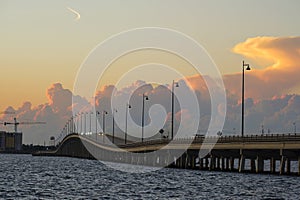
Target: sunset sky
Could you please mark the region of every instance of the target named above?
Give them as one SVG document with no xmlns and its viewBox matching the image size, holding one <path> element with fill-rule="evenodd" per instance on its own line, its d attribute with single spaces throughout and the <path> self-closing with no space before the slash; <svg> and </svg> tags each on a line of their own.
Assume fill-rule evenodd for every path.
<svg viewBox="0 0 300 200">
<path fill-rule="evenodd" d="M 205 47 L 223 74 L 235 73 L 240 71 L 240 63 L 244 56 L 232 52 L 233 47 L 249 38 L 261 36 L 271 36 L 276 37 L 299 36 L 300 28 L 297 24 L 300 17 L 298 10 L 300 2 L 296 0 L 280 1 L 269 0 L 245 1 L 232 0 L 224 1 L 172 1 L 93 1 L 87 3 L 83 1 L 55 1 L 45 2 L 29 0 L 30 1 L 2 0 L 0 4 L 1 43 L 0 50 L 1 88 L 0 111 L 9 105 L 18 106 L 25 100 L 31 101 L 35 106 L 46 101 L 45 91 L 48 86 L 55 82 L 60 82 L 67 88 L 72 89 L 76 73 L 80 65 L 88 54 L 96 45 L 112 35 L 130 29 L 140 27 L 161 27 L 174 29 L 189 35 Z M 67 9 L 68 6 L 81 14 L 81 20 L 75 21 L 76 16 Z M 258 63 L 249 60 L 253 67 L 258 69 L 266 67 L 265 63 Z M 166 83 L 170 82 L 171 78 L 166 78 Z"/>
<path fill-rule="evenodd" d="M 64 89 L 72 91 L 76 75 L 81 65 L 90 52 L 99 44 L 111 36 L 130 29 L 146 27 L 159 27 L 173 29 L 191 37 L 204 47 L 218 67 L 222 75 L 226 88 L 236 101 L 240 94 L 240 73 L 242 59 L 250 64 L 253 70 L 246 74 L 246 97 L 251 97 L 254 102 L 262 100 L 269 100 L 289 94 L 300 94 L 299 74 L 300 52 L 300 28 L 299 24 L 300 14 L 300 1 L 296 0 L 230 0 L 224 1 L 214 0 L 200 1 L 202 0 L 178 1 L 173 0 L 157 1 L 132 0 L 126 1 L 117 0 L 105 1 L 92 1 L 88 2 L 76 0 L 72 1 L 46 1 L 30 0 L 26 1 L 8 0 L 0 0 L 0 68 L 1 72 L 0 83 L 0 111 L 5 110 L 9 105 L 17 109 L 21 107 L 25 101 L 31 102 L 33 107 L 47 103 L 51 104 L 52 98 L 49 89 L 65 91 Z M 194 88 L 200 87 L 192 67 L 182 59 L 164 52 L 150 51 L 142 51 L 133 53 L 114 62 L 99 86 L 115 84 L 122 74 L 136 66 L 147 63 L 156 62 L 171 66 L 180 71 L 194 83 Z M 157 77 L 167 84 L 177 77 L 169 73 L 157 73 Z M 151 77 L 147 72 L 140 77 L 124 84 L 123 88 L 140 80 L 151 81 Z M 72 10 L 80 13 L 80 19 L 76 20 L 76 16 Z M 53 83 L 61 83 L 62 87 Z"/>
</svg>

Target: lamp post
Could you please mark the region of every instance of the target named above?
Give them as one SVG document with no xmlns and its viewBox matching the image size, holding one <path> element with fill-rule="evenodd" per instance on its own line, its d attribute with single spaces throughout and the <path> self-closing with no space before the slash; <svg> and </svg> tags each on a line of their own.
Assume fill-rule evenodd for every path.
<svg viewBox="0 0 300 200">
<path fill-rule="evenodd" d="M 149 100 L 148 96 L 144 94 L 143 95 L 142 110 L 142 143 L 144 139 L 144 109 L 145 105 L 143 104 L 145 104 L 145 100 Z"/>
<path fill-rule="evenodd" d="M 293 122 L 294 129 L 294 133 L 295 135 L 297 131 L 296 128 L 296 122 Z"/>
<path fill-rule="evenodd" d="M 88 112 L 86 112 L 84 116 L 85 116 L 84 130 L 85 135 L 87 133 L 86 128 L 87 120 L 87 116 Z"/>
<path fill-rule="evenodd" d="M 75 115 L 76 119 L 76 131 L 78 135 L 79 133 L 79 120 L 78 119 L 79 113 L 78 113 Z"/>
<path fill-rule="evenodd" d="M 175 87 L 179 87 L 179 86 L 178 82 L 174 82 L 174 81 L 173 79 L 172 85 L 172 89 L 171 94 L 172 98 L 171 117 L 171 139 L 173 139 L 174 135 L 174 85 Z"/>
<path fill-rule="evenodd" d="M 68 132 L 69 130 L 68 135 L 71 133 L 71 127 L 72 129 L 71 124 L 71 117 L 68 121 Z"/>
<path fill-rule="evenodd" d="M 127 130 L 128 126 L 127 128 L 128 124 L 128 111 L 131 107 L 131 106 L 128 102 L 126 105 L 126 112 L 125 119 L 126 117 L 125 122 L 125 145 L 127 142 Z"/>
<path fill-rule="evenodd" d="M 105 115 L 108 114 L 107 111 L 103 111 L 102 114 L 103 114 L 102 118 L 102 121 L 103 125 L 102 123 L 103 127 L 102 125 L 103 129 L 103 135 L 105 132 Z"/>
<path fill-rule="evenodd" d="M 90 119 L 89 120 L 90 129 L 89 130 L 90 134 L 92 134 L 92 117 L 91 117 L 93 113 L 94 112 L 90 112 L 89 115 Z"/>
<path fill-rule="evenodd" d="M 83 133 L 83 129 L 82 116 L 84 113 L 82 111 L 80 114 L 80 133 Z"/>
<path fill-rule="evenodd" d="M 117 110 L 115 109 L 113 109 L 112 114 L 112 130 L 113 134 L 112 139 L 112 143 L 114 144 L 115 130 L 115 126 L 114 113 L 116 112 L 117 114 Z"/>
<path fill-rule="evenodd" d="M 245 74 L 245 66 L 247 71 L 251 70 L 250 65 L 245 63 L 243 60 L 242 65 L 242 112 L 241 116 L 242 114 L 241 127 L 241 136 L 244 137 L 244 90 L 245 82 L 244 84 Z"/>
<path fill-rule="evenodd" d="M 105 115 L 108 114 L 107 111 L 104 110 L 102 113 L 102 119 L 103 125 L 102 123 L 103 131 L 102 135 L 103 139 L 103 144 L 104 142 L 105 127 Z"/>
<path fill-rule="evenodd" d="M 97 111 L 95 113 L 95 131 L 96 137 L 95 135 L 97 141 L 97 133 L 98 135 L 97 130 L 97 125 L 98 121 L 96 120 L 99 118 L 97 118 L 100 113 Z"/>
<path fill-rule="evenodd" d="M 68 133 L 68 123 L 66 123 L 65 126 L 65 134 L 67 137 Z"/>
</svg>

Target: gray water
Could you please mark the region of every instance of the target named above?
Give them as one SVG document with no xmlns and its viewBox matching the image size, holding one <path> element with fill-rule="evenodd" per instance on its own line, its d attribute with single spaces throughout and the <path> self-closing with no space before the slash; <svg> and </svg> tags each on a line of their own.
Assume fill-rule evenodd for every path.
<svg viewBox="0 0 300 200">
<path fill-rule="evenodd" d="M 0 198 L 3 199 L 229 199 L 300 199 L 300 178 L 296 177 L 269 175 L 262 175 L 216 172 L 211 172 L 192 170 L 170 169 L 165 169 L 145 174 L 134 174 L 117 171 L 106 166 L 98 161 L 72 158 L 58 157 L 33 157 L 29 155 L 12 155 L 0 154 Z"/>
</svg>

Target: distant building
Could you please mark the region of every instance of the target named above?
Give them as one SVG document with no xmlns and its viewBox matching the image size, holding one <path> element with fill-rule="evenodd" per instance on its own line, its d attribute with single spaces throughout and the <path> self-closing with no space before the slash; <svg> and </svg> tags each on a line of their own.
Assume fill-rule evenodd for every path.
<svg viewBox="0 0 300 200">
<path fill-rule="evenodd" d="M 0 151 L 18 151 L 22 150 L 22 133 L 20 132 L 10 132 L 0 131 Z"/>
</svg>

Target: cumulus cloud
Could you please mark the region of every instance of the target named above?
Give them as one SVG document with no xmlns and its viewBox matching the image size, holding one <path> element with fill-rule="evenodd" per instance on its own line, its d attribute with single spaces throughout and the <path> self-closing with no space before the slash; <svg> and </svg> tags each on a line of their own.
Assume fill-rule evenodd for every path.
<svg viewBox="0 0 300 200">
<path fill-rule="evenodd" d="M 300 58 L 300 37 L 282 37 L 278 38 L 274 37 L 257 37 L 253 38 L 250 38 L 243 42 L 236 45 L 233 49 L 234 52 L 249 58 L 259 65 L 263 65 L 264 69 L 253 69 L 245 74 L 246 84 L 246 96 L 256 99 L 262 99 L 271 98 L 277 95 L 282 95 L 294 92 L 297 87 L 300 86 L 299 78 L 300 74 L 299 68 Z M 241 90 L 237 85 L 240 85 L 241 81 L 241 74 L 230 74 L 224 76 L 224 81 L 228 92 L 239 95 Z"/>
<path fill-rule="evenodd" d="M 30 102 L 25 102 L 18 108 L 7 107 L 7 111 L 15 112 L 15 115 L 3 115 L 0 121 L 12 121 L 14 116 L 20 121 L 46 121 L 47 125 L 27 126 L 20 127 L 24 134 L 24 143 L 39 143 L 48 142 L 51 135 L 59 135 L 66 122 L 72 115 L 72 108 L 75 113 L 84 113 L 84 117 L 88 118 L 92 105 L 96 104 L 96 110 L 101 113 L 98 117 L 99 126 L 102 125 L 102 112 L 107 110 L 106 121 L 106 132 L 112 132 L 112 108 L 119 110 L 115 113 L 116 125 L 116 134 L 121 137 L 125 126 L 125 115 L 127 102 L 132 106 L 129 110 L 128 132 L 140 138 L 141 124 L 142 94 L 149 95 L 149 101 L 145 102 L 145 131 L 146 137 L 153 137 L 153 130 L 157 131 L 163 128 L 166 134 L 170 134 L 171 106 L 171 85 L 153 85 L 140 80 L 122 88 L 117 88 L 112 85 L 108 85 L 96 92 L 95 102 L 91 99 L 85 99 L 79 96 L 74 96 L 70 90 L 64 88 L 61 83 L 54 83 L 45 91 L 49 102 L 33 107 Z M 264 66 L 260 69 L 254 69 L 246 74 L 245 128 L 247 133 L 260 133 L 263 125 L 264 129 L 270 129 L 271 133 L 284 132 L 293 132 L 296 124 L 300 124 L 300 96 L 296 94 L 291 94 L 299 85 L 299 74 L 298 70 L 300 61 L 300 37 L 275 38 L 271 37 L 257 37 L 248 39 L 234 47 L 233 51 L 249 58 L 259 65 Z M 211 106 L 209 91 L 203 77 L 196 75 L 178 81 L 179 87 L 174 89 L 177 97 L 183 97 L 184 104 L 179 104 L 179 99 L 175 97 L 175 132 L 182 124 L 187 130 L 194 119 L 199 122 L 198 133 L 206 132 L 210 120 Z M 241 73 L 223 75 L 223 78 L 227 93 L 227 108 L 226 119 L 223 134 L 240 134 L 241 103 L 240 99 Z M 196 96 L 200 110 L 200 118 L 195 118 L 195 111 L 190 96 L 193 91 Z M 95 118 L 93 118 L 91 131 L 95 131 Z M 78 130 L 83 131 L 83 128 L 78 126 Z M 2 127 L 8 131 L 12 128 Z M 204 78 L 209 82 L 209 76 Z"/>
<path fill-rule="evenodd" d="M 30 102 L 24 102 L 22 106 L 16 109 L 9 107 L 5 110 L 16 113 L 13 115 L 2 115 L 0 119 L 1 121 L 12 122 L 15 116 L 19 122 L 46 122 L 46 125 L 20 125 L 18 128 L 19 130 L 24 132 L 23 138 L 23 142 L 27 144 L 29 143 L 42 144 L 45 142 L 48 144 L 50 136 L 57 136 L 60 132 L 63 127 L 72 114 L 72 92 L 69 90 L 63 88 L 62 84 L 58 83 L 54 83 L 47 89 L 46 94 L 49 102 L 33 107 Z M 13 126 L 3 126 L 2 129 L 9 131 L 13 131 Z"/>
</svg>

